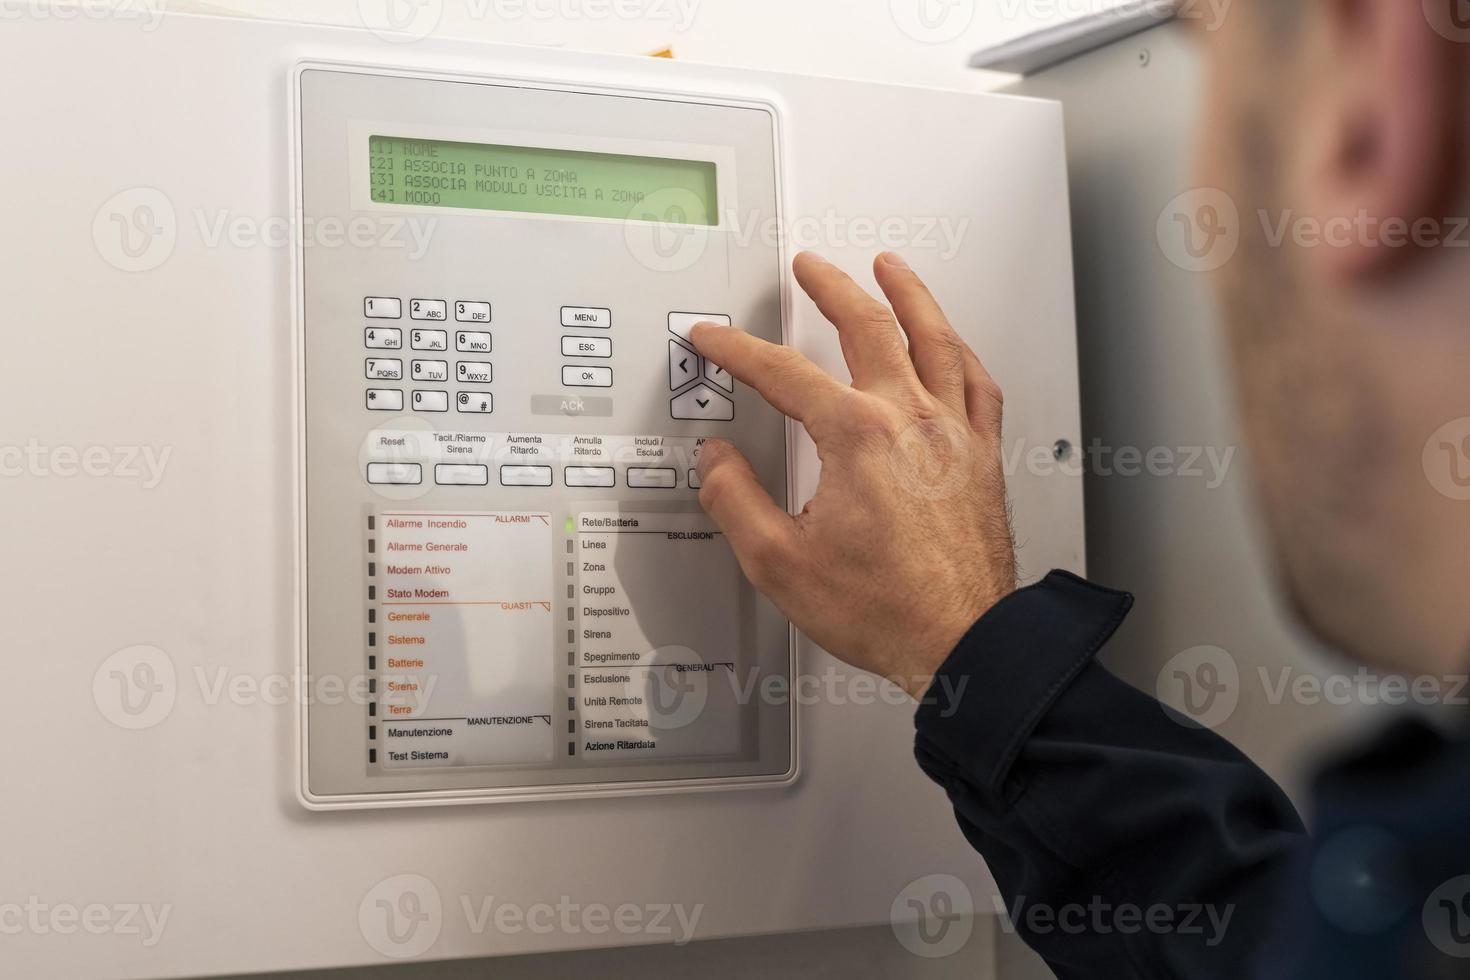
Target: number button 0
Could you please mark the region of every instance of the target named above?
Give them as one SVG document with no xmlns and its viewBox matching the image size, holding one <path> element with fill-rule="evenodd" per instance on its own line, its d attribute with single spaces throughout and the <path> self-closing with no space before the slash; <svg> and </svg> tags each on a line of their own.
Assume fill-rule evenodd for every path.
<svg viewBox="0 0 1470 980">
<path fill-rule="evenodd" d="M 414 411 L 427 412 L 446 412 L 448 405 L 448 392 L 441 391 L 414 391 L 412 397 Z"/>
</svg>

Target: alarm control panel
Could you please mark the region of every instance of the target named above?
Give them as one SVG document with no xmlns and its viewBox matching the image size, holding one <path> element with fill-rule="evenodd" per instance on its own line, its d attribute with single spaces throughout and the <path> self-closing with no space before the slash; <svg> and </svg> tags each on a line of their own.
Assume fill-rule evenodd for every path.
<svg viewBox="0 0 1470 980">
<path fill-rule="evenodd" d="M 727 542 L 698 506 L 698 457 L 708 437 L 735 441 L 777 501 L 788 501 L 788 444 L 784 419 L 691 345 L 689 331 L 700 320 L 732 325 L 777 344 L 784 338 L 779 244 L 750 230 L 779 221 L 779 138 L 776 111 L 761 103 L 559 88 L 309 64 L 296 71 L 296 183 L 303 227 L 346 229 L 340 248 L 322 233 L 298 247 L 304 671 L 313 688 L 340 694 L 311 698 L 305 709 L 302 799 L 312 807 L 517 799 L 784 783 L 795 777 L 794 710 L 786 697 L 793 663 L 790 624 L 746 582 Z"/>
</svg>

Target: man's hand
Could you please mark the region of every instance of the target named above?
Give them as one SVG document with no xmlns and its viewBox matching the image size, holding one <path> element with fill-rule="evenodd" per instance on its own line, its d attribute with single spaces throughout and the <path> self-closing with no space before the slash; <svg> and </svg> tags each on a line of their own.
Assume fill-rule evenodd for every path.
<svg viewBox="0 0 1470 980">
<path fill-rule="evenodd" d="M 794 519 L 773 501 L 742 454 L 727 441 L 707 441 L 700 457 L 701 503 L 725 533 L 745 573 L 808 637 L 851 665 L 888 677 L 917 698 L 923 695 L 939 666 L 980 614 L 1016 588 L 1015 562 L 1001 461 L 1002 394 L 982 364 L 957 335 L 928 289 L 902 260 L 890 253 L 878 257 L 874 273 L 893 310 L 866 293 L 851 278 L 815 254 L 803 252 L 793 264 L 798 282 L 836 329 L 854 383 L 844 386 L 793 349 L 764 342 L 734 327 L 696 325 L 691 337 L 701 352 L 807 429 L 823 462 L 817 492 Z"/>
</svg>

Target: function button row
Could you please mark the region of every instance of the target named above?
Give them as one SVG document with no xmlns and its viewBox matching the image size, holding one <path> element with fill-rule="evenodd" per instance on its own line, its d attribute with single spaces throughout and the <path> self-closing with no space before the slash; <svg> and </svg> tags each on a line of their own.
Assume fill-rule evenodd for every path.
<svg viewBox="0 0 1470 980">
<path fill-rule="evenodd" d="M 554 469 L 551 465 L 531 464 L 503 464 L 498 469 L 500 486 L 550 488 L 554 483 Z M 485 464 L 440 464 L 434 466 L 435 484 L 447 486 L 487 486 L 489 482 L 489 466 Z M 418 485 L 422 482 L 422 465 L 415 463 L 368 463 L 368 483 Z M 617 484 L 615 468 L 610 466 L 568 466 L 564 468 L 564 484 L 571 488 L 615 488 Z M 631 489 L 675 489 L 678 484 L 677 472 L 674 468 L 631 467 L 626 470 L 626 485 Z M 688 482 L 691 489 L 699 488 L 697 472 L 690 468 Z"/>
<path fill-rule="evenodd" d="M 402 315 L 402 300 L 394 297 L 371 297 L 364 297 L 364 316 L 371 319 L 400 319 Z M 410 299 L 410 318 L 415 320 L 446 321 L 448 317 L 448 304 L 445 299 Z M 455 319 L 460 322 L 487 323 L 491 322 L 491 304 L 484 301 L 457 301 L 454 305 Z"/>
<path fill-rule="evenodd" d="M 423 478 L 422 463 L 405 463 L 372 462 L 367 464 L 366 473 L 368 483 L 376 485 L 421 485 Z M 550 487 L 554 484 L 553 467 L 548 465 L 506 464 L 499 467 L 499 483 L 507 487 Z M 434 466 L 434 483 L 444 486 L 489 486 L 489 466 L 485 464 L 440 464 Z M 616 486 L 616 473 L 613 467 L 589 466 L 567 466 L 564 471 L 565 486 L 577 488 L 612 488 Z M 672 489 L 677 487 L 677 472 L 671 468 L 630 467 L 626 473 L 627 486 L 632 489 Z M 696 469 L 689 469 L 688 484 L 691 489 L 698 489 L 700 485 Z"/>
</svg>

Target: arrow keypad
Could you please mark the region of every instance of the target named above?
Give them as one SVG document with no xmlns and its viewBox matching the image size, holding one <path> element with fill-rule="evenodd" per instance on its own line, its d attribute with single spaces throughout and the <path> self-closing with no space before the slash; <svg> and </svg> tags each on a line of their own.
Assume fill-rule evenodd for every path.
<svg viewBox="0 0 1470 980">
<path fill-rule="evenodd" d="M 670 401 L 671 418 L 683 420 L 728 421 L 734 418 L 734 401 L 719 389 L 734 394 L 734 381 L 728 372 L 704 358 L 680 341 L 670 339 L 668 343 L 669 389 L 677 393 Z M 698 319 L 713 319 L 713 316 L 699 314 Z M 673 325 L 675 315 L 671 314 L 671 331 L 677 333 Z"/>
</svg>

